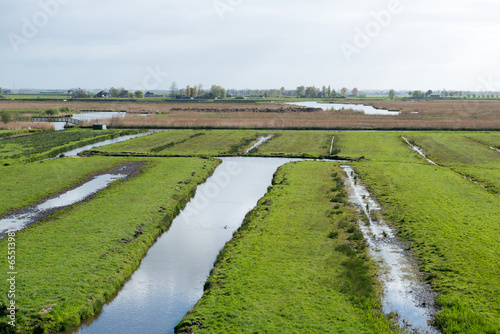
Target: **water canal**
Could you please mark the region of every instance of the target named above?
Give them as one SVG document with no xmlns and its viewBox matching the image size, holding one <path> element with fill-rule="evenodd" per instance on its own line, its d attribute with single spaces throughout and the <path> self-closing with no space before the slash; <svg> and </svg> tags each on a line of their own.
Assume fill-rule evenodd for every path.
<svg viewBox="0 0 500 334">
<path fill-rule="evenodd" d="M 241 224 L 245 216 L 264 195 L 271 184 L 273 175 L 279 166 L 297 159 L 222 157 L 223 162 L 206 182 L 198 187 L 196 194 L 181 213 L 174 220 L 168 232 L 162 235 L 151 248 L 139 267 L 122 289 L 110 303 L 105 305 L 101 313 L 78 328 L 67 332 L 85 334 L 96 333 L 173 333 L 176 325 L 203 294 L 203 286 L 209 275 L 218 254 Z"/>
</svg>

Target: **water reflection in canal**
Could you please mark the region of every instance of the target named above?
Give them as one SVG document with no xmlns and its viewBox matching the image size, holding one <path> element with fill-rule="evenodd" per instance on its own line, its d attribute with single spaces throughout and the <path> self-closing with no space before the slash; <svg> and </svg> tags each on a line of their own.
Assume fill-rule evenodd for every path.
<svg viewBox="0 0 500 334">
<path fill-rule="evenodd" d="M 176 325 L 203 294 L 203 286 L 221 249 L 241 224 L 246 214 L 266 192 L 278 167 L 294 159 L 266 158 L 234 158 L 222 158 L 223 163 L 217 168 L 213 176 L 197 189 L 196 195 L 188 204 L 185 209 L 173 222 L 169 231 L 159 238 L 142 261 L 141 265 L 111 303 L 105 306 L 99 316 L 89 321 L 80 328 L 67 333 L 173 333 Z"/>
</svg>

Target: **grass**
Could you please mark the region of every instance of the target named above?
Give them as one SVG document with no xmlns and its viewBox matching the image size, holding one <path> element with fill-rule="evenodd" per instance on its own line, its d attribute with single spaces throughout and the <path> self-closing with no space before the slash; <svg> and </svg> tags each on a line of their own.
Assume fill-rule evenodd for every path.
<svg viewBox="0 0 500 334">
<path fill-rule="evenodd" d="M 8 129 L 0 129 L 0 138 L 3 138 L 8 137 L 21 135 L 30 134 L 41 132 L 43 132 L 42 130 L 38 129 L 16 129 L 12 130 Z"/>
<path fill-rule="evenodd" d="M 138 266 L 142 258 L 158 236 L 169 227 L 171 221 L 194 192 L 197 184 L 206 179 L 217 165 L 219 161 L 194 158 L 150 159 L 139 176 L 130 179 L 118 181 L 89 200 L 57 213 L 41 222 L 32 225 L 16 234 L 16 269 L 18 273 L 16 284 L 16 325 L 19 333 L 39 333 L 61 331 L 79 324 L 81 320 L 96 313 Z M 0 332 L 6 332 L 5 305 L 2 309 Z M 2 278 L 7 273 L 7 256 L 0 258 L 0 267 L 4 268 Z M 0 248 L 7 253 L 7 239 L 1 239 Z M 7 280 L 2 279 L 0 285 L 1 291 L 7 291 Z M 1 302 L 7 303 L 7 293 L 2 293 Z M 131 159 L 121 159 L 124 163 Z"/>
<path fill-rule="evenodd" d="M 134 152 L 139 153 L 156 153 L 162 151 L 164 146 L 174 144 L 188 139 L 192 136 L 201 132 L 192 130 L 176 130 L 174 131 L 167 131 L 154 134 L 136 139 L 114 144 L 99 148 L 100 151 L 112 153 Z"/>
<path fill-rule="evenodd" d="M 499 247 L 500 231 L 498 225 L 500 218 L 500 200 L 497 195 L 490 194 L 482 188 L 449 169 L 420 164 L 408 164 L 373 162 L 356 165 L 356 169 L 386 210 L 385 215 L 399 230 L 400 236 L 412 242 L 412 250 L 420 262 L 420 267 L 427 275 L 427 279 L 439 294 L 437 302 L 441 309 L 435 323 L 446 333 L 498 333 L 500 329 L 500 274 Z"/>
<path fill-rule="evenodd" d="M 262 145 L 252 153 L 252 155 L 267 156 L 297 156 L 312 157 L 329 156 L 332 137 L 337 134 L 331 132 L 315 131 L 283 131 L 281 132 L 274 132 L 272 133 L 274 137 Z"/>
<path fill-rule="evenodd" d="M 118 159 L 103 158 L 81 159 L 64 158 L 66 159 L 57 159 L 23 165 L 5 166 L 0 166 L 0 173 L 2 177 L 0 179 L 0 217 L 8 213 L 35 203 L 48 196 L 79 184 L 88 179 L 90 175 L 100 171 L 110 169 L 118 164 L 122 160 Z"/>
<path fill-rule="evenodd" d="M 334 147 L 340 151 L 339 155 L 354 157 L 362 157 L 369 160 L 399 162 L 403 163 L 414 162 L 418 162 L 425 163 L 425 160 L 415 152 L 409 149 L 406 143 L 401 139 L 402 133 L 392 132 L 341 132 L 336 137 Z"/>
<path fill-rule="evenodd" d="M 96 152 L 101 152 L 108 155 L 119 154 L 133 155 L 136 154 L 152 154 L 156 156 L 213 156 L 236 155 L 241 154 L 255 142 L 257 141 L 258 134 L 256 131 L 212 130 L 197 131 L 189 130 L 172 130 L 137 139 L 100 148 Z"/>
<path fill-rule="evenodd" d="M 340 169 L 331 163 L 319 162 L 288 163 L 275 174 L 272 188 L 259 202 L 257 207 L 248 214 L 242 226 L 221 253 L 205 286 L 205 294 L 176 328 L 176 333 L 388 333 L 394 332 L 392 323 L 377 310 L 380 306 L 378 299 L 373 265 L 367 258 L 363 240 L 350 240 L 349 228 L 357 218 L 357 214 L 345 205 L 334 212 L 331 198 L 344 189 L 338 188 L 335 178 L 339 179 Z M 346 222 L 345 226 L 338 222 Z"/>
<path fill-rule="evenodd" d="M 489 146 L 493 147 L 500 141 L 500 135 L 496 133 L 472 133 L 434 132 L 432 133 L 408 133 L 408 139 L 413 141 L 418 146 L 424 149 L 427 156 L 432 160 L 441 165 L 449 167 L 476 182 L 480 183 L 493 193 L 500 194 L 500 152 L 493 150 Z"/>
<path fill-rule="evenodd" d="M 0 164 L 9 164 L 33 161 L 56 156 L 61 153 L 72 149 L 115 137 L 139 132 L 139 130 L 110 130 L 98 131 L 78 129 L 72 129 L 59 132 L 50 132 L 7 139 L 0 141 Z"/>
</svg>

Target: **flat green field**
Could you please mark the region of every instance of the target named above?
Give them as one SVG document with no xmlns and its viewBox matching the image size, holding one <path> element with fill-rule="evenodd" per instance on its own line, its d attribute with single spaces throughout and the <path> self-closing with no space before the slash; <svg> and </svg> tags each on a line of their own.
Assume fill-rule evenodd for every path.
<svg viewBox="0 0 500 334">
<path fill-rule="evenodd" d="M 91 175 L 97 172 L 111 169 L 119 164 L 123 159 L 111 158 L 101 158 L 98 157 L 90 159 L 57 159 L 23 165 L 4 166 L 0 166 L 0 218 L 7 213 L 33 204 L 50 195 L 60 192 L 61 190 L 73 187 L 89 179 Z"/>
<path fill-rule="evenodd" d="M 279 132 L 273 132 L 274 137 L 265 143 L 252 153 L 252 155 L 269 156 L 302 156 L 300 155 L 316 157 L 329 155 L 332 139 L 335 134 L 336 133 L 323 131 L 283 131 Z"/>
<path fill-rule="evenodd" d="M 427 274 L 427 278 L 439 295 L 438 303 L 442 310 L 437 317 L 437 324 L 442 328 L 444 333 L 498 333 L 500 329 L 500 246 L 500 197 L 485 191 L 482 187 L 465 179 L 460 175 L 446 168 L 417 164 L 375 163 L 356 164 L 361 177 L 369 186 L 385 209 L 388 220 L 398 228 L 402 237 L 412 242 L 412 250 L 421 263 L 420 268 Z"/>
<path fill-rule="evenodd" d="M 23 277 L 16 282 L 17 328 L 20 333 L 31 333 L 34 327 L 36 333 L 60 331 L 79 324 L 81 319 L 89 317 L 98 312 L 105 302 L 124 282 L 138 266 L 140 261 L 157 237 L 168 228 L 173 218 L 194 192 L 197 184 L 206 179 L 220 161 L 192 158 L 154 159 L 150 158 L 139 176 L 130 179 L 117 181 L 90 200 L 77 204 L 23 230 L 16 233 L 16 269 Z M 6 332 L 6 315 L 0 318 L 0 332 Z M 7 239 L 1 239 L 0 246 L 2 252 L 7 254 Z M 1 291 L 8 291 L 7 280 L 2 278 L 0 285 Z M 0 258 L 0 268 L 7 268 L 7 256 Z M 1 302 L 5 305 L 7 294 L 2 292 Z"/>
<path fill-rule="evenodd" d="M 100 141 L 113 138 L 124 135 L 142 132 L 137 130 L 110 130 L 98 131 L 79 129 L 71 129 L 58 132 L 46 132 L 44 133 L 5 139 L 0 141 L 0 164 L 8 164 L 32 161 L 56 156 L 63 152 Z"/>
<path fill-rule="evenodd" d="M 500 194 L 500 152 L 492 149 L 488 146 L 494 147 L 500 139 L 500 135 L 496 133 L 462 133 L 438 132 L 436 133 L 409 133 L 407 138 L 423 149 L 428 157 L 432 160 L 441 165 L 452 168 L 463 175 L 468 177 L 475 181 L 480 183 L 493 193 Z"/>
<path fill-rule="evenodd" d="M 342 180 L 338 177 L 342 169 L 332 163 L 318 162 L 289 163 L 281 168 L 274 179 L 272 188 L 247 217 L 232 241 L 224 248 L 206 285 L 207 289 L 199 302 L 175 329 L 179 333 L 394 333 L 391 323 L 376 308 L 380 306 L 374 275 L 373 265 L 367 258 L 364 242 L 359 239 L 359 231 L 351 228 L 358 214 L 343 203 L 332 204 L 331 199 L 344 192 Z"/>
<path fill-rule="evenodd" d="M 141 153 L 158 153 L 169 147 L 184 141 L 188 140 L 193 136 L 204 132 L 194 130 L 175 130 L 169 131 L 161 132 L 146 136 L 114 144 L 99 148 L 100 151 L 112 153 L 132 152 Z"/>
<path fill-rule="evenodd" d="M 366 159 L 378 161 L 386 161 L 406 163 L 427 163 L 422 157 L 408 147 L 401 137 L 404 134 L 399 132 L 341 132 L 336 137 L 334 144 L 334 148 L 340 150 L 339 156 L 362 157 Z"/>
<path fill-rule="evenodd" d="M 207 130 L 203 131 L 185 130 L 172 130 L 133 140 L 107 146 L 103 148 L 99 148 L 98 151 L 113 154 L 135 154 L 148 153 L 157 156 L 213 156 L 236 155 L 244 153 L 258 138 L 258 132 L 254 131 L 222 130 Z"/>
</svg>

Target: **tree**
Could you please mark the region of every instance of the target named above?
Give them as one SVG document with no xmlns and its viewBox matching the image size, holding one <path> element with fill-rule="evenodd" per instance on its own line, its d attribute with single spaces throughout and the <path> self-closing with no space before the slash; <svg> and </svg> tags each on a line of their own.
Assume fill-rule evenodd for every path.
<svg viewBox="0 0 500 334">
<path fill-rule="evenodd" d="M 65 106 L 60 108 L 59 107 L 59 111 L 62 113 L 67 114 L 71 113 L 71 111 L 69 107 Z"/>
<path fill-rule="evenodd" d="M 191 95 L 193 98 L 197 98 L 198 96 L 198 88 L 199 87 L 195 86 L 191 89 Z"/>
<path fill-rule="evenodd" d="M 393 89 L 392 88 L 389 92 L 389 97 L 388 95 L 389 100 L 395 100 L 396 98 L 396 91 Z"/>
<path fill-rule="evenodd" d="M 114 87 L 111 87 L 108 92 L 108 93 L 110 96 L 115 98 L 119 96 L 120 95 L 120 91 Z"/>
<path fill-rule="evenodd" d="M 203 89 L 204 85 L 200 83 L 199 83 L 197 87 L 198 89 L 198 95 L 201 95 L 203 93 Z"/>
<path fill-rule="evenodd" d="M 426 98 L 430 97 L 433 93 L 433 91 L 432 90 L 428 90 L 425 95 Z"/>
<path fill-rule="evenodd" d="M 352 89 L 352 95 L 355 97 L 359 97 L 359 91 L 356 87 Z"/>
<path fill-rule="evenodd" d="M 345 87 L 344 86 L 341 90 L 341 94 L 344 98 L 347 97 L 348 89 Z"/>
<path fill-rule="evenodd" d="M 192 95 L 192 93 L 190 85 L 187 85 L 186 87 L 185 94 L 187 97 L 191 97 Z"/>
<path fill-rule="evenodd" d="M 12 115 L 6 111 L 2 111 L 0 114 L 1 121 L 5 124 L 6 124 L 12 121 Z"/>
<path fill-rule="evenodd" d="M 144 98 L 145 95 L 143 91 L 138 90 L 134 92 L 134 97 L 138 99 L 140 99 Z"/>
<path fill-rule="evenodd" d="M 416 99 L 420 99 L 424 97 L 424 94 L 419 90 L 417 90 L 412 92 L 412 98 Z"/>
<path fill-rule="evenodd" d="M 45 110 L 45 113 L 50 116 L 52 116 L 60 114 L 60 113 L 59 109 L 53 108 Z"/>
<path fill-rule="evenodd" d="M 80 89 L 73 91 L 72 96 L 74 98 L 87 98 L 89 96 L 88 93 Z"/>
<path fill-rule="evenodd" d="M 226 90 L 220 86 L 214 85 L 212 85 L 211 89 L 208 95 L 209 98 L 216 99 L 214 98 L 225 99 L 226 97 Z"/>
<path fill-rule="evenodd" d="M 0 94 L 4 93 L 3 92 L 3 90 L 0 86 Z"/>
<path fill-rule="evenodd" d="M 315 87 L 313 86 L 311 87 L 307 87 L 306 89 L 305 96 L 308 98 L 316 98 L 317 96 L 317 91 Z"/>
<path fill-rule="evenodd" d="M 280 89 L 280 96 L 283 96 L 285 94 L 286 90 L 284 86 L 283 85 Z"/>
<path fill-rule="evenodd" d="M 327 89 L 327 97 L 331 97 L 332 95 L 332 90 L 330 84 Z"/>
<path fill-rule="evenodd" d="M 299 86 L 298 88 L 297 86 L 296 93 L 297 97 L 305 97 L 306 93 L 306 90 L 304 86 Z"/>
<path fill-rule="evenodd" d="M 172 98 L 175 97 L 176 92 L 177 94 L 177 88 L 178 90 L 177 85 L 175 81 L 173 82 L 172 83 L 170 87 L 171 96 Z"/>
</svg>

